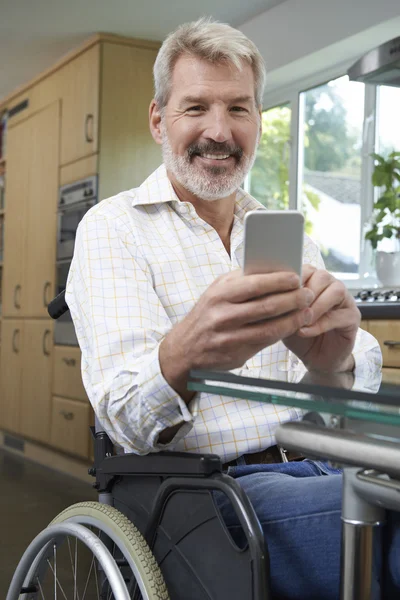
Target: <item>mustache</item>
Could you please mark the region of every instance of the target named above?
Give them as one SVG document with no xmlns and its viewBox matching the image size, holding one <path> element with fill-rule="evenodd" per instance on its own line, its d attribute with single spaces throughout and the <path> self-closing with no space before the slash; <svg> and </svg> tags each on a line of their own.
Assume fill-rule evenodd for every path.
<svg viewBox="0 0 400 600">
<path fill-rule="evenodd" d="M 220 143 L 209 140 L 211 141 L 202 144 L 196 143 L 191 144 L 188 148 L 187 151 L 189 158 L 191 158 L 196 155 L 207 154 L 228 154 L 233 156 L 239 160 L 243 155 L 243 150 L 240 146 L 234 145 L 229 144 L 224 142 Z"/>
</svg>

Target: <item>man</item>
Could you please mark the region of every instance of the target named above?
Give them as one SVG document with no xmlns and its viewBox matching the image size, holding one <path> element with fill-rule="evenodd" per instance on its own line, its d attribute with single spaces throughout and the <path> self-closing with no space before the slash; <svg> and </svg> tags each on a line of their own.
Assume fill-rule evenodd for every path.
<svg viewBox="0 0 400 600">
<path fill-rule="evenodd" d="M 265 73 L 262 57 L 252 42 L 231 27 L 204 19 L 182 26 L 165 40 L 154 65 L 155 97 L 150 106 L 150 128 L 155 142 L 162 145 L 164 164 L 139 187 L 99 203 L 85 216 L 79 227 L 66 295 L 82 351 L 82 371 L 85 388 L 100 420 L 115 444 L 140 455 L 165 449 L 217 453 L 225 463 L 243 463 L 238 480 L 252 501 L 268 539 L 274 594 L 287 598 L 337 598 L 339 569 L 341 477 L 326 465 L 311 462 L 281 463 L 254 468 L 250 464 L 268 462 L 274 454 L 274 431 L 279 422 L 299 418 L 297 410 L 207 394 L 195 394 L 185 389 L 190 368 L 241 369 L 249 374 L 262 368 L 266 375 L 283 370 L 289 378 L 303 369 L 336 373 L 379 370 L 381 362 L 379 346 L 372 336 L 358 329 L 361 316 L 345 286 L 325 271 L 319 251 L 308 237 L 305 242 L 302 288 L 297 276 L 289 273 L 243 276 L 241 269 L 243 262 L 243 222 L 246 211 L 262 207 L 239 187 L 252 165 L 261 131 L 261 112 Z M 220 505 L 228 522 L 236 528 L 228 506 Z M 291 577 L 285 576 L 290 555 Z"/>
</svg>

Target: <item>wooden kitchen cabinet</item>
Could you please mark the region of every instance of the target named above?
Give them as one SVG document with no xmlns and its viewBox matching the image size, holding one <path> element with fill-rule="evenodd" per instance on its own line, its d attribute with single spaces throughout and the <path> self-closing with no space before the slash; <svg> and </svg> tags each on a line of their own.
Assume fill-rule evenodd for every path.
<svg viewBox="0 0 400 600">
<path fill-rule="evenodd" d="M 22 286 L 24 276 L 26 228 L 26 200 L 29 188 L 29 177 L 22 175 L 28 173 L 31 158 L 30 149 L 32 138 L 32 125 L 30 121 L 25 121 L 9 129 L 7 136 L 7 187 L 6 191 L 7 219 L 4 235 L 4 260 L 2 286 L 2 314 L 11 317 L 19 317 L 23 312 Z"/>
<path fill-rule="evenodd" d="M 89 404 L 70 399 L 58 397 L 54 396 L 52 402 L 51 433 L 51 437 L 50 444 L 56 448 L 84 458 L 89 458 L 90 442 L 91 409 Z"/>
<path fill-rule="evenodd" d="M 149 132 L 148 115 L 149 104 L 153 96 L 153 86 L 152 69 L 157 53 L 157 47 L 147 47 L 144 42 L 135 46 L 121 45 L 105 42 L 102 46 L 102 68 L 100 101 L 99 178 L 99 199 L 107 198 L 124 190 L 139 186 L 150 173 L 162 163 L 160 148 L 152 139 Z"/>
<path fill-rule="evenodd" d="M 52 362 L 51 358 L 53 323 L 50 319 L 46 320 L 27 320 L 2 319 L 2 337 L 0 367 L 0 424 L 4 429 L 31 439 L 49 443 L 50 434 L 51 381 L 52 371 Z"/>
<path fill-rule="evenodd" d="M 79 347 L 63 346 L 54 346 L 54 365 L 53 388 L 53 395 L 89 402 L 82 382 L 81 371 L 81 353 Z"/>
<path fill-rule="evenodd" d="M 0 356 L 0 426 L 6 430 L 16 433 L 20 433 L 20 416 L 21 388 L 23 357 L 24 337 L 24 321 L 12 319 L 8 320 L 2 319 L 2 334 Z"/>
<path fill-rule="evenodd" d="M 390 383 L 396 385 L 400 385 L 400 369 L 392 368 L 383 368 L 382 371 L 385 383 Z"/>
<path fill-rule="evenodd" d="M 47 304 L 54 295 L 55 285 L 55 263 L 57 216 L 57 195 L 58 189 L 60 104 L 58 100 L 25 120 L 9 128 L 7 171 L 7 221 L 5 231 L 4 252 L 3 317 L 47 317 Z"/>
<path fill-rule="evenodd" d="M 24 320 L 23 360 L 20 408 L 20 425 L 19 430 L 20 434 L 34 440 L 49 443 L 50 437 L 51 395 L 52 369 L 53 327 L 53 321 L 50 319 L 44 320 Z"/>
<path fill-rule="evenodd" d="M 98 134 L 100 75 L 100 61 L 101 45 L 97 44 L 71 61 L 62 69 L 61 80 L 63 113 L 61 127 L 61 165 L 71 163 L 97 151 L 98 147 Z"/>
<path fill-rule="evenodd" d="M 148 107 L 153 94 L 152 68 L 160 45 L 156 42 L 137 40 L 106 34 L 96 34 L 45 72 L 0 102 L 0 113 L 14 109 L 8 121 L 7 142 L 7 178 L 3 276 L 2 281 L 2 341 L 0 355 L 0 428 L 84 458 L 90 456 L 88 448 L 88 422 L 93 423 L 94 417 L 81 380 L 79 347 L 53 346 L 53 322 L 48 319 L 47 304 L 54 297 L 56 288 L 57 224 L 58 192 L 61 185 L 77 181 L 89 175 L 97 175 L 99 184 L 98 200 L 138 185 L 162 162 L 160 147 L 154 143 L 148 128 Z"/>
<path fill-rule="evenodd" d="M 60 102 L 56 101 L 32 117 L 34 131 L 32 149 L 30 181 L 26 215 L 27 225 L 25 274 L 24 281 L 25 285 L 26 307 L 22 313 L 27 317 L 48 317 L 47 306 L 55 293 L 55 269 L 57 222 L 57 202 L 59 175 Z"/>
<path fill-rule="evenodd" d="M 400 368 L 400 320 L 369 320 L 369 327 L 368 331 L 378 340 L 382 351 L 383 361 L 383 367 L 391 367 Z"/>
</svg>

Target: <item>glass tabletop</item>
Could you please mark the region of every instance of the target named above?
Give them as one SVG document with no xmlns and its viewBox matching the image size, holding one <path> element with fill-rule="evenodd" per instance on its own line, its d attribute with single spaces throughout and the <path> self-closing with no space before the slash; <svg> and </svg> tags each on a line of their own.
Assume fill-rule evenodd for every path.
<svg viewBox="0 0 400 600">
<path fill-rule="evenodd" d="M 394 369 L 356 378 L 350 373 L 329 374 L 310 372 L 299 373 L 287 371 L 267 373 L 261 369 L 248 375 L 249 371 L 242 370 L 239 375 L 231 372 L 195 370 L 191 371 L 188 383 L 188 389 L 195 391 L 254 401 L 299 408 L 307 412 L 325 413 L 376 424 L 395 426 L 395 438 L 400 439 L 400 368 L 398 377 Z"/>
</svg>

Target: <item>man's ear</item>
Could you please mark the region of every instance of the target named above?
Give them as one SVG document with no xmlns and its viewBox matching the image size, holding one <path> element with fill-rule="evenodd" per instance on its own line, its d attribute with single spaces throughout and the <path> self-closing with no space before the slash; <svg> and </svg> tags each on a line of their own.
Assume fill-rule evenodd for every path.
<svg viewBox="0 0 400 600">
<path fill-rule="evenodd" d="M 262 106 L 259 106 L 259 111 L 258 109 L 259 115 L 259 142 L 260 144 L 262 133 Z"/>
<path fill-rule="evenodd" d="M 161 113 L 155 100 L 153 99 L 150 104 L 149 109 L 149 124 L 151 133 L 153 138 L 157 144 L 162 144 L 161 119 Z"/>
</svg>

